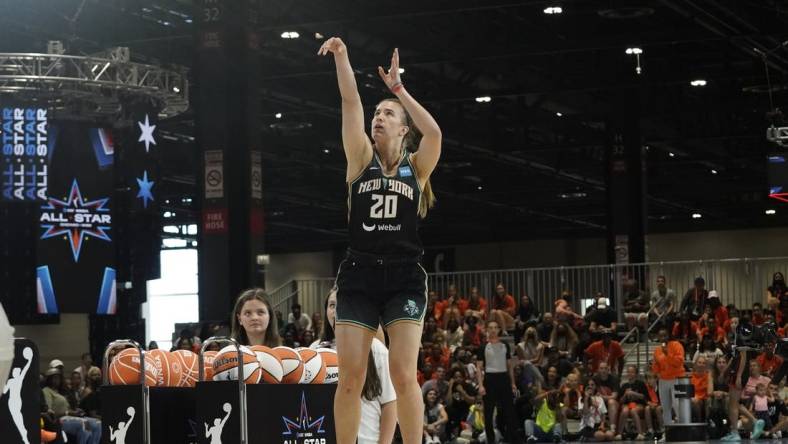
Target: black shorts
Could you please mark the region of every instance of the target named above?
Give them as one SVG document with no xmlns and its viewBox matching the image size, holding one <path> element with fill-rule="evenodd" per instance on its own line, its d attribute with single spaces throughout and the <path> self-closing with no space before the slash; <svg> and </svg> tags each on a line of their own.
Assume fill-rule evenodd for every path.
<svg viewBox="0 0 788 444">
<path fill-rule="evenodd" d="M 358 325 L 376 332 L 379 324 L 388 326 L 396 322 L 403 321 L 421 324 L 425 314 L 427 299 L 427 273 L 419 262 L 421 256 L 377 256 L 355 252 L 349 250 L 347 256 L 340 265 L 336 279 L 337 297 L 336 322 Z"/>
</svg>

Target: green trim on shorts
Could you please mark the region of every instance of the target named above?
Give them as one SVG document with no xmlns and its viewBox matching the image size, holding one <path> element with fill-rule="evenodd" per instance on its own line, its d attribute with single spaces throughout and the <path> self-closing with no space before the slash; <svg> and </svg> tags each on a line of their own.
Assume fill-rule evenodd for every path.
<svg viewBox="0 0 788 444">
<path fill-rule="evenodd" d="M 398 318 L 391 321 L 385 324 L 385 327 L 388 327 L 393 324 L 399 322 L 409 322 L 417 325 L 421 325 L 423 321 L 423 316 L 422 319 L 417 320 L 410 318 Z"/>
<path fill-rule="evenodd" d="M 367 329 L 372 331 L 376 333 L 378 329 L 377 328 L 377 327 L 374 328 L 362 322 L 350 320 L 336 320 L 335 323 L 338 324 L 345 324 L 352 325 Z"/>
</svg>

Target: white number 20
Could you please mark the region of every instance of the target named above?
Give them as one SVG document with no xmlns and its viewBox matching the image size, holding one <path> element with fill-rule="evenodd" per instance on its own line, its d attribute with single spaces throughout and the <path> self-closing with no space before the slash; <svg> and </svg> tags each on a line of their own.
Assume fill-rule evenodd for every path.
<svg viewBox="0 0 788 444">
<path fill-rule="evenodd" d="M 372 194 L 373 204 L 370 209 L 370 218 L 379 219 L 386 219 L 395 218 L 397 214 L 397 195 L 386 195 Z"/>
</svg>

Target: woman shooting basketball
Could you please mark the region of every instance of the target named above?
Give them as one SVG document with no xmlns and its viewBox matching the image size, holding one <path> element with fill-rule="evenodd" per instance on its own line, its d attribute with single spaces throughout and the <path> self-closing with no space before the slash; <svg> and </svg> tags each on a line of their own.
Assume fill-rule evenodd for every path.
<svg viewBox="0 0 788 444">
<path fill-rule="evenodd" d="M 428 180 L 440 157 L 441 131 L 434 119 L 406 90 L 400 78 L 398 50 L 394 51 L 388 71 L 378 68 L 381 79 L 396 98 L 384 99 L 376 107 L 370 128 L 371 137 L 364 132 L 363 108 L 345 44 L 337 37 L 326 40 L 318 52 L 319 56 L 333 53 L 342 103 L 342 138 L 347 161 L 346 181 L 348 188 L 350 246 L 346 258 L 340 265 L 337 277 L 336 337 L 339 369 L 339 380 L 334 406 L 338 444 L 354 444 L 360 420 L 360 398 L 365 376 L 371 342 L 379 324 L 384 324 L 390 339 L 390 373 L 397 396 L 398 418 L 404 444 L 421 443 L 423 428 L 423 399 L 416 378 L 416 364 L 427 297 L 427 275 L 419 263 L 423 252 L 417 230 L 419 217 L 425 217 L 434 200 Z M 422 135 L 420 143 L 415 147 L 417 129 Z"/>
</svg>

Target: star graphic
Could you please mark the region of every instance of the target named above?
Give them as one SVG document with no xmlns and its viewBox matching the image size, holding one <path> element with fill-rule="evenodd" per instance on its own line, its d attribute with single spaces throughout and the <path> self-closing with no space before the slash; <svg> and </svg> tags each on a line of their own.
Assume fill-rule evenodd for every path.
<svg viewBox="0 0 788 444">
<path fill-rule="evenodd" d="M 314 429 L 315 432 L 320 433 L 325 433 L 325 431 L 322 427 L 325 416 L 321 416 L 311 423 L 307 408 L 305 398 L 305 394 L 302 390 L 301 409 L 299 418 L 295 421 L 282 416 L 282 418 L 287 429 L 282 435 L 292 435 L 296 432 L 306 432 Z"/>
<path fill-rule="evenodd" d="M 40 239 L 46 239 L 64 234 L 68 237 L 75 263 L 79 261 L 82 243 L 86 236 L 91 236 L 106 241 L 112 241 L 105 231 L 111 229 L 109 225 L 99 226 L 94 223 L 76 223 L 71 216 L 67 222 L 60 222 L 49 224 L 41 224 L 41 228 L 46 229 Z M 61 216 L 84 214 L 91 210 L 96 213 L 110 214 L 110 209 L 105 207 L 110 198 L 105 198 L 87 202 L 83 201 L 77 180 L 74 179 L 67 201 L 49 198 L 42 209 L 47 210 L 61 210 Z M 90 225 L 89 229 L 83 226 Z"/>
<path fill-rule="evenodd" d="M 138 142 L 144 142 L 146 149 L 146 153 L 149 152 L 149 145 L 151 144 L 156 145 L 156 142 L 153 136 L 153 132 L 157 125 L 150 125 L 148 113 L 147 115 L 146 113 L 144 125 L 142 122 L 138 122 L 141 132 Z"/>
<path fill-rule="evenodd" d="M 138 198 L 142 198 L 143 200 L 144 208 L 147 208 L 148 201 L 155 201 L 151 189 L 155 183 L 154 181 L 149 181 L 147 175 L 147 171 L 144 171 L 143 179 L 136 178 L 139 188 L 139 190 L 136 196 Z"/>
</svg>

